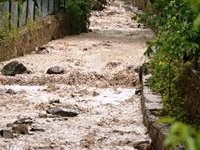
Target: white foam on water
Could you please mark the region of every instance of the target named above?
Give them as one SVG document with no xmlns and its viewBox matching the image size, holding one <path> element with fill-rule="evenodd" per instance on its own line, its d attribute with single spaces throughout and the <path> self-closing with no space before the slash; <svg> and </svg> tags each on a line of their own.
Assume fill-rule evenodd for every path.
<svg viewBox="0 0 200 150">
<path fill-rule="evenodd" d="M 79 97 L 79 99 L 87 99 L 95 106 L 109 104 L 117 105 L 124 101 L 131 99 L 135 92 L 135 89 L 133 88 L 118 88 L 114 90 L 113 88 L 109 88 L 99 89 L 97 87 L 96 91 L 100 94 L 97 96 L 93 97 L 89 96 L 85 97 Z M 68 97 L 63 98 L 45 91 L 46 87 L 44 86 L 31 86 L 13 85 L 1 85 L 0 88 L 1 89 L 7 90 L 10 89 L 14 90 L 16 92 L 23 92 L 27 99 L 28 100 L 31 102 L 37 103 L 48 102 L 53 99 L 58 99 L 66 101 L 66 98 Z M 94 88 L 92 88 L 88 87 L 89 90 L 94 90 Z M 92 100 L 92 101 L 89 100 L 93 99 Z"/>
<path fill-rule="evenodd" d="M 43 102 L 47 102 L 56 96 L 54 96 L 54 95 L 45 91 L 43 91 L 47 88 L 44 86 L 30 86 L 14 85 L 2 85 L 1 84 L 0 89 L 4 89 L 6 90 L 11 89 L 15 91 L 16 92 L 24 92 L 26 96 L 27 99 L 31 102 L 39 103 Z"/>
<path fill-rule="evenodd" d="M 116 105 L 121 103 L 119 102 L 122 102 L 130 98 L 134 95 L 135 91 L 135 89 L 125 89 L 119 88 L 121 89 L 117 89 L 117 91 L 115 91 L 111 89 L 107 89 L 103 90 L 101 94 L 95 98 L 96 102 L 100 103 L 101 104 L 112 104 Z"/>
</svg>

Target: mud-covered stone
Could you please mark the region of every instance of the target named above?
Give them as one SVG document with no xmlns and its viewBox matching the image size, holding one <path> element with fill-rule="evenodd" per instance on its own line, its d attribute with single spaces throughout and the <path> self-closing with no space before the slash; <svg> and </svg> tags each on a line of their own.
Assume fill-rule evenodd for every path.
<svg viewBox="0 0 200 150">
<path fill-rule="evenodd" d="M 27 73 L 29 72 L 25 66 L 21 63 L 17 61 L 13 61 L 5 65 L 1 71 L 3 75 L 8 76 L 15 76 L 17 74 L 22 74 Z"/>
<path fill-rule="evenodd" d="M 48 114 L 56 115 L 64 117 L 74 117 L 78 115 L 79 113 L 76 111 L 71 109 L 57 108 L 53 108 L 46 111 Z"/>
<path fill-rule="evenodd" d="M 47 70 L 47 74 L 63 74 L 64 72 L 64 68 L 57 66 L 53 66 L 55 67 L 52 67 Z"/>
</svg>

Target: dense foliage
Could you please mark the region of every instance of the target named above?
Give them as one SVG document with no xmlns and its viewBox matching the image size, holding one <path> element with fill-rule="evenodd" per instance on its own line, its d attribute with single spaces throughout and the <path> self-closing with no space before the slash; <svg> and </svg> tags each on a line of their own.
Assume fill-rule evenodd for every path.
<svg viewBox="0 0 200 150">
<path fill-rule="evenodd" d="M 193 23 L 194 20 L 198 20 L 198 10 L 192 9 L 189 2 L 184 0 L 152 0 L 149 8 L 146 14 L 141 16 L 140 19 L 148 25 L 155 29 L 157 33 L 156 38 L 148 43 L 149 47 L 145 54 L 150 57 L 150 66 L 153 70 L 153 74 L 148 83 L 151 88 L 155 91 L 159 93 L 163 96 L 164 104 L 164 108 L 162 112 L 165 115 L 169 115 L 177 118 L 177 119 L 186 121 L 183 105 L 184 105 L 184 100 L 178 91 L 180 84 L 179 78 L 182 72 L 182 66 L 189 65 L 193 68 L 199 70 L 200 46 L 200 31 L 198 28 L 194 28 Z M 195 26 L 198 26 L 197 22 Z"/>
<path fill-rule="evenodd" d="M 182 85 L 180 78 L 183 72 L 182 71 L 185 65 L 189 66 L 195 70 L 200 72 L 200 0 L 150 0 L 151 4 L 144 15 L 140 16 L 140 21 L 142 21 L 147 25 L 151 27 L 155 30 L 157 34 L 156 38 L 148 43 L 149 47 L 145 53 L 150 59 L 149 65 L 152 70 L 152 75 L 147 84 L 156 92 L 161 94 L 163 98 L 164 106 L 161 115 L 167 116 L 171 116 L 174 118 L 172 122 L 170 122 L 171 128 L 168 136 L 165 142 L 166 146 L 173 149 L 176 149 L 177 145 L 180 144 L 184 146 L 188 150 L 200 150 L 200 136 L 199 127 L 194 125 L 188 125 L 190 118 L 187 118 L 184 108 L 184 99 L 179 91 L 179 89 Z M 184 121 L 186 123 L 178 122 L 180 121 Z"/>
<path fill-rule="evenodd" d="M 188 125 L 184 124 L 180 122 L 177 122 L 172 125 L 172 126 L 167 139 L 166 138 L 165 145 L 168 147 L 173 147 L 171 148 L 176 149 L 176 146 L 181 143 L 184 145 L 187 150 L 199 150 L 200 148 L 200 132 L 199 132 L 192 127 Z"/>
<path fill-rule="evenodd" d="M 172 118 L 166 117 L 161 119 L 160 118 L 160 123 L 171 124 L 171 128 L 168 134 L 167 138 L 164 143 L 165 146 L 170 149 L 177 149 L 177 147 L 178 145 L 185 148 L 187 150 L 199 150 L 200 148 L 200 133 L 198 130 L 198 128 L 194 128 L 193 126 L 187 125 L 181 122 L 179 122 Z"/>
<path fill-rule="evenodd" d="M 70 28 L 72 33 L 77 33 L 86 32 L 88 31 L 89 23 L 89 18 L 91 9 L 91 5 L 90 0 L 67 0 L 66 3 L 66 9 L 68 16 L 69 14 L 70 20 Z"/>
</svg>

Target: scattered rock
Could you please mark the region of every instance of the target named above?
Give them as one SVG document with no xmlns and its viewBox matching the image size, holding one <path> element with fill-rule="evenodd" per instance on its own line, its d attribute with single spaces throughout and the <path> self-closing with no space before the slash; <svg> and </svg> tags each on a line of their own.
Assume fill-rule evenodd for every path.
<svg viewBox="0 0 200 150">
<path fill-rule="evenodd" d="M 47 70 L 47 74 L 63 74 L 64 73 L 64 69 L 63 68 L 58 66 L 53 66 L 55 67 L 52 67 Z"/>
<path fill-rule="evenodd" d="M 88 48 L 84 48 L 83 51 L 88 51 Z"/>
<path fill-rule="evenodd" d="M 56 108 L 52 108 L 54 109 L 50 109 L 46 111 L 48 114 L 56 115 L 64 117 L 74 117 L 78 115 L 78 114 L 79 113 L 74 110 L 70 109 Z"/>
<path fill-rule="evenodd" d="M 139 23 L 137 27 L 140 28 L 143 26 L 140 24 Z"/>
<path fill-rule="evenodd" d="M 141 88 L 137 88 L 135 91 L 135 95 L 140 95 L 142 91 Z"/>
<path fill-rule="evenodd" d="M 95 91 L 92 93 L 93 98 L 94 97 L 100 95 L 100 94 Z"/>
<path fill-rule="evenodd" d="M 140 73 L 141 71 L 141 67 L 143 66 L 136 66 L 138 67 L 134 68 L 134 70 L 136 73 Z"/>
<path fill-rule="evenodd" d="M 43 54 L 50 53 L 50 51 L 45 47 L 37 47 L 35 51 L 36 54 Z"/>
<path fill-rule="evenodd" d="M 80 66 L 81 62 L 79 61 L 78 61 L 73 64 L 76 66 Z"/>
<path fill-rule="evenodd" d="M 14 136 L 12 132 L 8 130 L 1 130 L 0 133 L 1 136 L 5 138 L 13 138 Z"/>
<path fill-rule="evenodd" d="M 31 125 L 33 122 L 31 118 L 22 118 L 20 119 L 19 119 L 12 123 L 8 123 L 7 126 L 8 127 L 14 127 L 14 126 L 22 124 L 23 126 L 23 124 L 27 125 Z"/>
<path fill-rule="evenodd" d="M 21 63 L 17 61 L 13 61 L 4 66 L 2 70 L 1 71 L 3 75 L 8 76 L 15 76 L 16 74 L 20 74 L 29 73 L 29 72 L 25 66 Z"/>
<path fill-rule="evenodd" d="M 121 62 L 110 62 L 106 64 L 106 66 L 108 69 L 112 69 L 115 68 L 121 64 Z"/>
<path fill-rule="evenodd" d="M 39 113 L 39 115 L 37 115 L 41 118 L 47 118 L 48 117 L 47 114 Z"/>
<path fill-rule="evenodd" d="M 152 150 L 151 143 L 150 145 L 149 141 L 142 141 L 144 142 L 139 142 L 134 144 L 134 148 L 138 149 L 139 150 Z"/>
<path fill-rule="evenodd" d="M 12 124 L 24 124 L 31 125 L 33 122 L 32 118 L 23 118 L 19 119 Z"/>
<path fill-rule="evenodd" d="M 102 45 L 105 46 L 109 46 L 107 47 L 111 46 L 111 42 L 109 41 L 103 41 Z"/>
<path fill-rule="evenodd" d="M 8 89 L 6 92 L 6 93 L 11 95 L 15 95 L 17 92 L 12 89 Z"/>
<path fill-rule="evenodd" d="M 37 127 L 35 126 L 34 126 L 29 130 L 32 132 L 45 132 L 45 130 Z"/>
<path fill-rule="evenodd" d="M 24 134 L 29 134 L 28 125 L 26 124 L 15 124 L 17 125 L 13 125 L 12 129 L 13 133 L 20 134 L 26 135 Z"/>
<path fill-rule="evenodd" d="M 51 104 L 60 103 L 61 103 L 60 100 L 51 100 L 49 103 Z"/>
</svg>

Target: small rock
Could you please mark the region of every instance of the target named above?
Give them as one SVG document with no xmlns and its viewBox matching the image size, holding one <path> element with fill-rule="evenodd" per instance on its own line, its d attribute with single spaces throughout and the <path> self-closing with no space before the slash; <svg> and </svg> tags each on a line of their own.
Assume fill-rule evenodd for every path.
<svg viewBox="0 0 200 150">
<path fill-rule="evenodd" d="M 83 51 L 88 51 L 88 48 L 84 48 Z"/>
<path fill-rule="evenodd" d="M 27 74 L 31 74 L 33 72 L 31 70 L 27 70 L 26 72 Z"/>
<path fill-rule="evenodd" d="M 37 127 L 33 127 L 29 130 L 32 132 L 45 132 L 45 130 Z"/>
<path fill-rule="evenodd" d="M 14 125 L 12 128 L 13 133 L 21 134 L 26 135 L 24 134 L 29 134 L 28 127 L 28 125 L 26 124 L 17 124 L 19 125 Z"/>
<path fill-rule="evenodd" d="M 17 92 L 12 89 L 8 89 L 6 92 L 6 93 L 11 95 L 15 95 Z"/>
<path fill-rule="evenodd" d="M 39 113 L 39 115 L 37 115 L 41 118 L 47 118 L 48 117 L 47 114 Z"/>
<path fill-rule="evenodd" d="M 60 100 L 51 100 L 49 103 L 51 104 L 60 103 L 61 103 Z"/>
<path fill-rule="evenodd" d="M 5 65 L 1 71 L 3 75 L 8 76 L 15 76 L 16 74 L 20 74 L 27 73 L 28 71 L 26 67 L 21 63 L 17 61 L 13 61 L 11 62 L 6 65 Z"/>
<path fill-rule="evenodd" d="M 140 89 L 142 88 L 137 88 L 135 91 L 135 95 L 141 95 L 142 90 Z"/>
<path fill-rule="evenodd" d="M 75 96 L 72 92 L 70 96 L 73 98 L 75 98 Z"/>
<path fill-rule="evenodd" d="M 50 51 L 45 47 L 37 47 L 35 51 L 36 54 L 43 54 L 50 53 Z"/>
<path fill-rule="evenodd" d="M 81 63 L 78 61 L 73 64 L 76 66 L 80 66 Z"/>
<path fill-rule="evenodd" d="M 141 71 L 141 67 L 143 66 L 136 66 L 138 67 L 134 68 L 134 70 L 136 73 L 140 73 Z"/>
<path fill-rule="evenodd" d="M 100 95 L 100 94 L 95 91 L 92 93 L 93 98 L 94 97 Z"/>
<path fill-rule="evenodd" d="M 5 138 L 13 138 L 14 136 L 12 132 L 8 130 L 1 130 L 0 133 L 1 136 Z"/>
<path fill-rule="evenodd" d="M 139 25 L 136 27 L 141 28 L 142 27 L 141 24 L 137 24 Z"/>
<path fill-rule="evenodd" d="M 139 142 L 135 144 L 134 143 L 134 148 L 138 149 L 139 150 L 152 150 L 151 143 L 150 145 L 149 141 L 145 141 L 143 142 Z"/>
<path fill-rule="evenodd" d="M 64 73 L 64 69 L 58 66 L 53 66 L 55 67 L 52 67 L 47 70 L 47 74 L 63 74 Z"/>
<path fill-rule="evenodd" d="M 33 122 L 32 118 L 28 118 L 30 117 L 27 118 L 23 118 L 19 119 L 12 124 L 26 124 L 31 125 Z"/>
<path fill-rule="evenodd" d="M 50 109 L 46 111 L 48 114 L 56 115 L 64 117 L 74 117 L 78 115 L 78 114 L 79 113 L 74 110 L 69 109 L 57 108 L 52 108 L 54 109 Z"/>
</svg>

